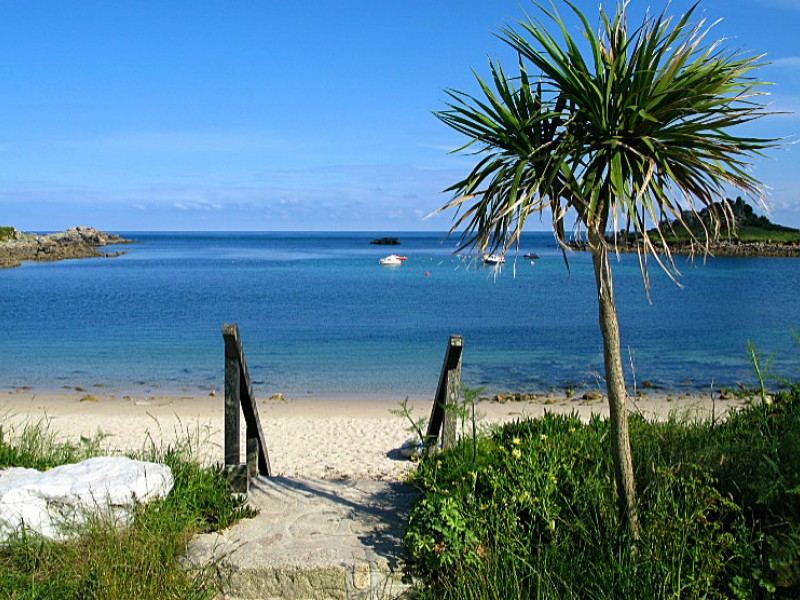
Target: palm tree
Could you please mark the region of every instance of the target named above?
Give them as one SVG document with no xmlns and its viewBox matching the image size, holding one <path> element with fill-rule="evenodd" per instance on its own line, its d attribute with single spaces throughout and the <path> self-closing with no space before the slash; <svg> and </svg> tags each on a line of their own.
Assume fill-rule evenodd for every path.
<svg viewBox="0 0 800 600">
<path fill-rule="evenodd" d="M 466 177 L 447 188 L 454 198 L 439 210 L 456 209 L 451 233 L 462 229 L 461 248 L 507 252 L 515 244 L 529 215 L 550 212 L 556 239 L 564 251 L 569 247 L 564 225 L 571 224 L 576 235 L 585 237 L 594 266 L 612 435 L 612 449 L 620 517 L 635 542 L 638 538 L 637 504 L 628 428 L 627 401 L 613 288 L 610 253 L 615 252 L 618 234 L 636 239 L 644 285 L 648 290 L 647 257 L 653 257 L 673 278 L 679 275 L 664 238 L 664 228 L 683 227 L 703 253 L 719 233 L 721 224 L 736 225 L 715 201 L 724 198 L 727 188 L 734 188 L 764 204 L 761 184 L 748 172 L 749 160 L 776 145 L 778 140 L 743 136 L 739 126 L 768 114 L 758 101 L 763 83 L 749 78 L 762 57 L 722 49 L 720 42 L 702 46 L 710 28 L 689 23 L 697 5 L 675 22 L 665 15 L 645 17 L 641 26 L 629 33 L 625 3 L 620 3 L 612 19 L 600 8 L 600 26 L 595 33 L 584 14 L 567 0 L 563 1 L 579 19 L 586 55 L 570 33 L 552 1 L 549 9 L 536 5 L 560 36 L 560 41 L 537 19 L 526 18 L 502 30 L 499 37 L 519 54 L 519 74 L 509 79 L 496 61 L 490 60 L 491 86 L 475 75 L 482 91 L 479 97 L 448 89 L 448 108 L 435 115 L 469 140 L 457 150 L 482 157 Z M 697 237 L 684 220 L 684 210 L 697 211 L 708 207 L 710 226 Z M 538 72 L 532 84 L 530 66 Z"/>
</svg>

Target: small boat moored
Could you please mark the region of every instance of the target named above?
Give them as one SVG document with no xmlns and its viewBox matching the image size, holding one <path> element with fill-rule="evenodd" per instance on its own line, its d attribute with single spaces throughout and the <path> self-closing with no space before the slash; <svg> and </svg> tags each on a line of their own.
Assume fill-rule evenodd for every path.
<svg viewBox="0 0 800 600">
<path fill-rule="evenodd" d="M 483 262 L 488 265 L 495 265 L 493 266 L 501 265 L 505 263 L 505 257 L 500 254 L 485 254 L 483 257 Z"/>
<path fill-rule="evenodd" d="M 535 260 L 540 258 L 538 254 L 532 253 L 528 253 L 524 254 L 523 258 L 527 260 Z"/>
<path fill-rule="evenodd" d="M 383 266 L 400 266 L 403 261 L 407 260 L 407 257 L 394 254 L 384 257 L 379 260 L 379 264 Z"/>
</svg>

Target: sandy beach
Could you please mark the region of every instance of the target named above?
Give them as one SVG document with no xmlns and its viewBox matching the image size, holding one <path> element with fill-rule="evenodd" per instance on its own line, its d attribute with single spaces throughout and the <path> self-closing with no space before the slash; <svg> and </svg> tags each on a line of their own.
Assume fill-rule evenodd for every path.
<svg viewBox="0 0 800 600">
<path fill-rule="evenodd" d="M 399 457 L 397 451 L 411 435 L 408 421 L 392 412 L 399 408 L 397 399 L 282 398 L 278 399 L 258 399 L 258 408 L 273 470 L 276 475 L 331 479 L 344 478 L 401 480 L 414 464 Z M 223 462 L 224 416 L 224 399 L 220 396 L 139 396 L 82 392 L 38 393 L 34 390 L 19 390 L 0 394 L 0 422 L 6 434 L 19 430 L 25 424 L 45 419 L 59 439 L 79 441 L 81 437 L 103 436 L 101 447 L 109 453 L 121 453 L 139 450 L 151 443 L 161 446 L 175 444 L 176 440 L 189 441 L 200 459 L 207 463 Z M 586 420 L 594 413 L 607 415 L 607 400 L 568 399 L 562 395 L 545 397 L 523 402 L 481 402 L 476 406 L 480 424 L 486 426 L 522 418 L 541 416 L 546 411 L 565 413 L 575 411 Z M 646 418 L 665 418 L 672 412 L 722 416 L 739 401 L 710 394 L 691 396 L 659 392 L 641 396 L 629 402 L 630 410 L 641 412 Z M 433 400 L 411 400 L 409 405 L 415 418 L 427 421 Z"/>
</svg>

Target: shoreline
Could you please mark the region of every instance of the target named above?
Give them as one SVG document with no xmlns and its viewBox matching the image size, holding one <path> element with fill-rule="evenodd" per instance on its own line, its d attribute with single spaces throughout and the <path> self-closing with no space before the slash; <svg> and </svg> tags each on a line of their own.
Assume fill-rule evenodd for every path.
<svg viewBox="0 0 800 600">
<path fill-rule="evenodd" d="M 278 399 L 257 399 L 257 405 L 274 473 L 281 476 L 326 479 L 369 479 L 400 481 L 414 468 L 414 463 L 400 458 L 398 449 L 412 436 L 407 419 L 395 413 L 403 399 L 379 398 L 285 397 Z M 99 436 L 101 449 L 110 454 L 140 451 L 152 445 L 163 448 L 189 442 L 198 460 L 206 464 L 222 463 L 223 457 L 224 423 L 224 396 L 108 395 L 96 390 L 90 393 L 77 392 L 45 393 L 33 390 L 0 393 L 0 425 L 8 438 L 18 434 L 26 424 L 44 421 L 58 440 L 76 443 Z M 584 421 L 596 414 L 608 416 L 606 397 L 587 400 L 559 394 L 521 401 L 494 402 L 484 401 L 476 404 L 480 427 L 542 416 L 545 412 L 566 413 L 576 412 Z M 658 392 L 629 400 L 629 410 L 640 413 L 646 418 L 665 419 L 672 413 L 718 418 L 743 403 L 737 398 L 722 399 L 711 395 L 669 395 Z M 427 421 L 432 405 L 432 399 L 409 399 L 412 418 Z"/>
<path fill-rule="evenodd" d="M 112 398 L 136 397 L 140 399 L 150 397 L 196 398 L 224 396 L 224 381 L 216 381 L 204 386 L 146 381 L 131 383 L 113 383 L 89 378 L 90 383 L 24 383 L 0 382 L 0 399 L 6 394 L 20 393 L 46 395 L 92 394 Z M 580 398 L 586 394 L 605 393 L 604 388 L 598 386 L 597 381 L 559 381 L 552 385 L 510 387 L 506 385 L 489 388 L 482 386 L 466 386 L 478 394 L 478 401 L 494 401 L 498 398 L 503 398 L 507 401 L 531 401 L 536 402 L 548 399 L 565 397 Z M 252 385 L 257 401 L 272 399 L 277 396 L 300 400 L 359 401 L 378 401 L 401 402 L 405 399 L 412 401 L 431 401 L 435 392 L 435 383 L 424 391 L 409 392 L 405 391 L 302 391 L 280 387 L 265 389 L 257 385 Z M 673 385 L 647 380 L 627 386 L 628 396 L 669 396 L 673 398 L 706 396 L 710 393 L 719 394 L 740 392 L 748 389 L 739 379 L 728 385 L 720 385 L 710 378 L 707 383 L 689 379 Z"/>
<path fill-rule="evenodd" d="M 800 243 L 794 242 L 748 241 L 732 240 L 716 241 L 708 246 L 707 256 L 711 258 L 796 258 L 800 257 Z M 704 250 L 701 244 L 694 244 L 682 241 L 669 244 L 669 250 L 672 255 L 679 256 L 689 256 L 704 257 Z M 614 250 L 621 253 L 632 254 L 640 252 L 636 244 L 622 241 L 614 246 Z M 568 244 L 574 251 L 589 252 L 588 243 L 580 241 L 573 241 Z M 660 242 L 654 242 L 654 246 L 659 255 L 666 255 L 666 250 Z"/>
</svg>

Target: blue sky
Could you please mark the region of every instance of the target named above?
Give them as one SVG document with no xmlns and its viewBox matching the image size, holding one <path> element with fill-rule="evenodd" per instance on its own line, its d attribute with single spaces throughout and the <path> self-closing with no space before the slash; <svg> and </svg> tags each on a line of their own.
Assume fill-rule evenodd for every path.
<svg viewBox="0 0 800 600">
<path fill-rule="evenodd" d="M 497 57 L 511 69 L 516 61 L 493 33 L 535 7 L 527 0 L 420 0 L 169 1 L 0 0 L 0 217 L 0 222 L 25 230 L 56 230 L 81 224 L 112 230 L 444 230 L 453 214 L 422 219 L 450 198 L 441 191 L 470 168 L 471 160 L 446 153 L 462 141 L 431 114 L 444 106 L 444 88 L 475 90 L 471 69 L 487 75 L 486 57 Z M 724 19 L 713 31 L 730 46 L 767 54 L 774 64 L 762 69 L 758 77 L 773 82 L 771 108 L 800 114 L 800 45 L 795 34 L 800 12 L 799 0 L 706 0 L 699 8 L 709 20 Z M 791 146 L 756 162 L 755 174 L 769 186 L 773 220 L 800 228 L 800 148 Z M 752 127 L 757 136 L 797 136 L 799 115 L 773 116 Z M 639 15 L 648 4 L 660 11 L 664 4 L 632 1 L 631 12 Z M 596 15 L 597 0 L 576 0 L 589 15 Z M 681 13 L 691 2 L 672 0 L 669 13 Z"/>
</svg>

